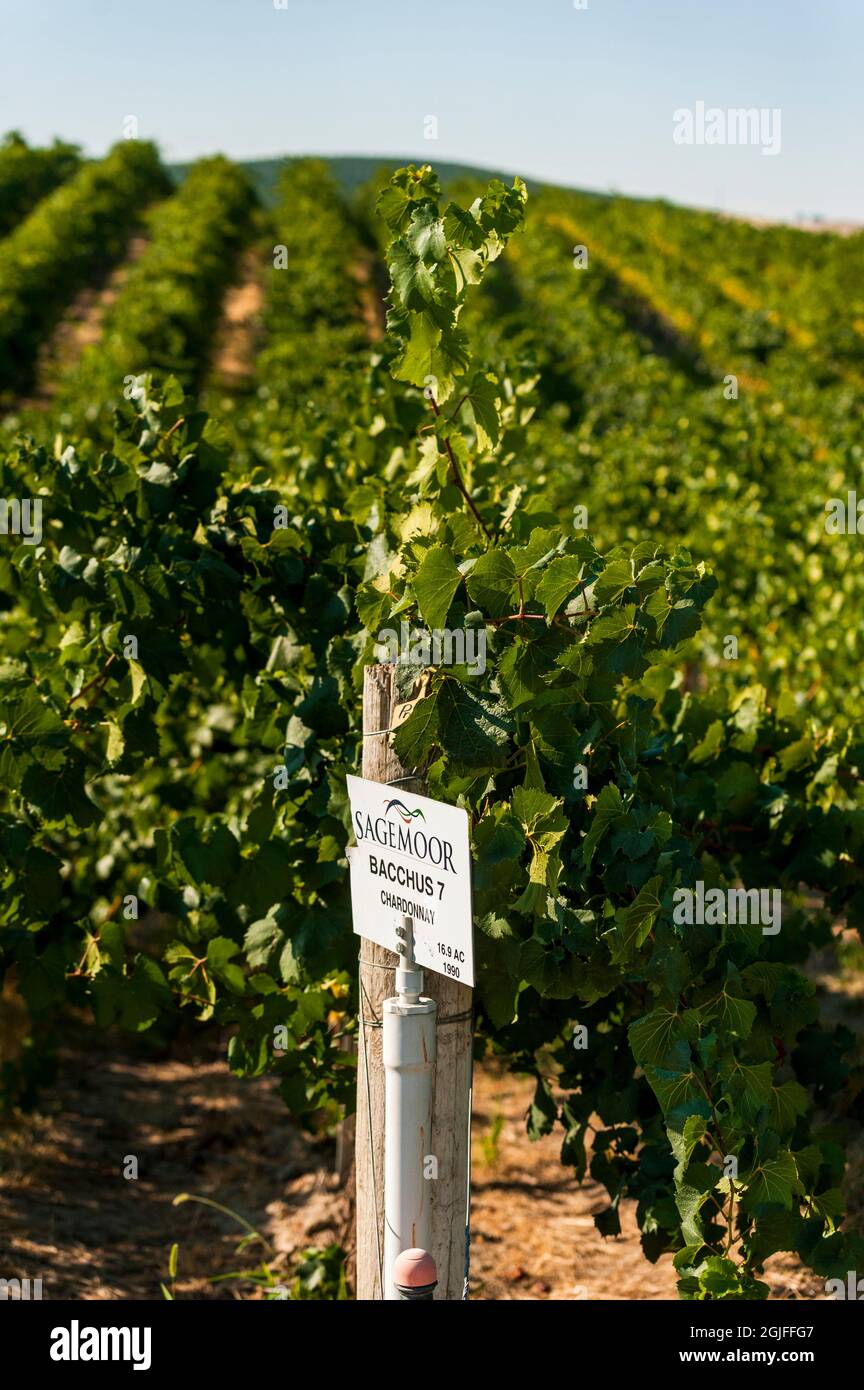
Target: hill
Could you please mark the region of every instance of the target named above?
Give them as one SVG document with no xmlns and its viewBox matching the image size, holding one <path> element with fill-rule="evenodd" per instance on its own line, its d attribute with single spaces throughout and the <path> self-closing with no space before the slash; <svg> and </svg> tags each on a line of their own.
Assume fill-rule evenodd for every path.
<svg viewBox="0 0 864 1390">
<path fill-rule="evenodd" d="M 397 168 L 410 163 L 422 163 L 419 156 L 400 155 L 396 156 L 319 156 L 328 166 L 341 192 L 349 196 L 374 176 L 382 167 Z M 277 182 L 280 170 L 292 159 L 301 157 L 286 155 L 239 162 L 247 173 L 264 205 L 270 207 L 275 204 Z M 459 163 L 451 163 L 434 160 L 435 167 L 444 184 L 466 179 L 486 181 L 491 178 L 497 178 L 510 183 L 516 171 L 500 171 Z M 183 163 L 170 166 L 171 174 L 181 183 L 191 165 Z M 525 178 L 529 191 L 540 186 L 539 181 Z M 430 152 L 429 163 L 434 158 Z"/>
</svg>

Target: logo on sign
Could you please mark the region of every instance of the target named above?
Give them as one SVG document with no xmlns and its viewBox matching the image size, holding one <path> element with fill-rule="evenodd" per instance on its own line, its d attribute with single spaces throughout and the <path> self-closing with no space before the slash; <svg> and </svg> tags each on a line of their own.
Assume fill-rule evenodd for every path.
<svg viewBox="0 0 864 1390">
<path fill-rule="evenodd" d="M 389 814 L 391 809 L 395 808 L 397 812 L 404 824 L 409 824 L 412 819 L 421 818 L 425 821 L 425 816 L 421 808 L 417 808 L 412 811 L 401 801 L 395 798 L 387 802 L 385 814 Z"/>
</svg>

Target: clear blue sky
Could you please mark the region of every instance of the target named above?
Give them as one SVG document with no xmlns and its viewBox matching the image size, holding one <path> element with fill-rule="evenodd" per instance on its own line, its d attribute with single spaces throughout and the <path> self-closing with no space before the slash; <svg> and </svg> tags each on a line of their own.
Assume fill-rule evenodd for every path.
<svg viewBox="0 0 864 1390">
<path fill-rule="evenodd" d="M 814 213 L 864 221 L 864 0 L 589 0 L 583 11 L 567 0 L 285 0 L 285 8 L 264 0 L 0 0 L 0 129 L 19 128 L 35 142 L 61 135 L 99 153 L 121 135 L 124 116 L 137 116 L 141 135 L 156 139 L 170 160 L 221 150 L 237 158 L 288 153 L 392 154 L 476 163 L 589 188 L 671 197 L 677 201 L 780 217 Z M 709 107 L 781 108 L 782 148 L 774 158 L 751 146 L 675 145 L 672 112 L 702 100 Z M 424 139 L 424 117 L 437 116 L 438 140 Z"/>
</svg>

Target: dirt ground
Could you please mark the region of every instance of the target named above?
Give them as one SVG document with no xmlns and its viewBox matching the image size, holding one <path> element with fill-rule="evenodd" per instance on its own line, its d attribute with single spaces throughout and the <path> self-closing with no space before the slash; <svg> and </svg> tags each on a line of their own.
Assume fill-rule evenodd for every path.
<svg viewBox="0 0 864 1390">
<path fill-rule="evenodd" d="M 263 270 L 264 262 L 260 248 L 248 248 L 241 258 L 236 283 L 229 287 L 223 303 L 220 322 L 216 332 L 212 364 L 213 379 L 219 385 L 226 388 L 250 385 L 254 374 L 256 344 L 260 329 L 260 318 L 264 300 Z"/>
<path fill-rule="evenodd" d="M 55 326 L 39 353 L 36 370 L 36 382 L 31 396 L 20 403 L 24 407 L 46 408 L 50 404 L 65 373 L 70 370 L 85 349 L 98 341 L 101 336 L 104 319 L 125 284 L 131 269 L 143 254 L 149 243 L 145 236 L 137 234 L 130 241 L 123 260 L 99 282 L 80 291 Z"/>
<path fill-rule="evenodd" d="M 370 251 L 364 249 L 353 264 L 349 267 L 350 273 L 357 285 L 358 306 L 370 343 L 375 344 L 383 340 L 385 333 L 385 320 L 386 316 L 384 300 L 388 286 L 381 280 L 381 268 Z"/>
<path fill-rule="evenodd" d="M 334 1141 L 311 1141 L 291 1123 L 271 1078 L 242 1082 L 227 1072 L 218 1039 L 171 1047 L 171 1056 L 123 1056 L 109 1040 L 87 1033 L 64 1049 L 58 1082 L 44 1095 L 39 1113 L 9 1122 L 0 1133 L 0 1276 L 42 1278 L 44 1298 L 160 1299 L 172 1243 L 179 1244 L 175 1297 L 200 1299 L 262 1296 L 250 1280 L 213 1282 L 213 1278 L 256 1265 L 264 1252 L 257 1244 L 238 1255 L 237 1242 L 243 1231 L 236 1221 L 202 1204 L 171 1205 L 184 1191 L 219 1202 L 253 1225 L 270 1243 L 269 1265 L 277 1282 L 287 1282 L 303 1248 L 352 1243 L 353 1213 L 350 1192 L 336 1178 Z M 625 1206 L 621 1237 L 603 1240 L 592 1217 L 606 1205 L 605 1192 L 590 1180 L 579 1188 L 559 1162 L 560 1134 L 531 1143 L 523 1123 L 533 1090 L 532 1081 L 483 1066 L 475 1073 L 471 1297 L 488 1300 L 657 1299 L 675 1297 L 671 1256 L 650 1266 L 641 1254 L 632 1203 Z M 818 1281 L 786 1257 L 776 1258 L 768 1276 L 774 1298 L 825 1297 Z M 132 1159 L 137 1159 L 138 1177 L 126 1177 Z"/>
</svg>

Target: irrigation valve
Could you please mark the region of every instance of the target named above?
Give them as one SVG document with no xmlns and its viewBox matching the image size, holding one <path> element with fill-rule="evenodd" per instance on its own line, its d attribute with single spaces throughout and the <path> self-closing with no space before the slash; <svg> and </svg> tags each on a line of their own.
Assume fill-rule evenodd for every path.
<svg viewBox="0 0 864 1390">
<path fill-rule="evenodd" d="M 437 1283 L 437 1270 L 433 1256 L 426 1250 L 419 1248 L 411 1248 L 400 1252 L 393 1266 L 393 1281 L 400 1301 L 432 1300 Z"/>
</svg>

